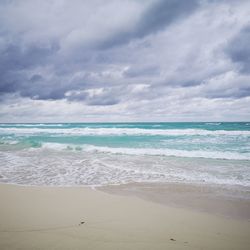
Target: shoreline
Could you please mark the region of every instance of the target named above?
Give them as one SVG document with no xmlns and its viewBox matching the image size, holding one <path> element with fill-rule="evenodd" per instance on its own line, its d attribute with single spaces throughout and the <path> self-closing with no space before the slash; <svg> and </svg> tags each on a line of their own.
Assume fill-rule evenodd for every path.
<svg viewBox="0 0 250 250">
<path fill-rule="evenodd" d="M 188 209 L 183 207 L 176 207 L 145 200 L 134 196 L 119 194 L 111 194 L 102 191 L 84 187 L 42 187 L 20 186 L 9 184 L 0 184 L 0 195 L 1 199 L 0 214 L 0 249 L 7 249 L 191 249 L 248 249 L 250 242 L 249 236 L 250 232 L 250 225 L 249 221 L 215 215 Z"/>
<path fill-rule="evenodd" d="M 45 189 L 49 188 L 56 189 L 80 188 L 93 190 L 108 194 L 121 196 L 136 197 L 143 200 L 175 208 L 187 209 L 196 212 L 203 212 L 214 215 L 241 220 L 246 220 L 250 221 L 250 190 L 248 187 L 236 186 L 227 186 L 206 184 L 171 182 L 134 182 L 122 184 L 100 185 L 85 185 L 65 186 L 31 185 L 11 183 L 6 183 L 0 182 L 0 185 L 29 188 L 40 188 Z"/>
<path fill-rule="evenodd" d="M 221 185 L 205 185 L 181 183 L 149 183 L 144 182 L 140 183 L 133 183 L 117 185 L 113 185 L 98 187 L 97 189 L 108 193 L 126 196 L 133 196 L 141 198 L 141 199 L 172 207 L 188 209 L 193 211 L 204 212 L 211 214 L 225 217 L 250 221 L 250 189 L 246 188 L 238 187 L 229 188 Z"/>
<path fill-rule="evenodd" d="M 80 188 L 94 190 L 113 195 L 135 197 L 151 202 L 175 208 L 179 208 L 188 209 L 192 211 L 203 212 L 213 215 L 242 220 L 246 220 L 250 221 L 250 190 L 248 187 L 238 186 L 227 186 L 206 184 L 171 182 L 135 182 L 122 184 L 100 185 L 87 185 L 63 186 L 31 185 L 11 183 L 6 183 L 0 182 L 0 185 L 29 188 L 40 188 L 44 189 L 49 188 L 55 189 L 68 188 Z"/>
</svg>

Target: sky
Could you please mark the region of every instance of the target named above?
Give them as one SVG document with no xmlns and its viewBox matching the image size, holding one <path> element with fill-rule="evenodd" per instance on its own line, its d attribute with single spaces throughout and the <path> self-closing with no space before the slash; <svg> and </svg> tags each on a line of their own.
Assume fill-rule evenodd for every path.
<svg viewBox="0 0 250 250">
<path fill-rule="evenodd" d="M 0 0 L 0 122 L 97 122 L 170 121 L 250 121 L 250 0 L 83 0 Z"/>
</svg>

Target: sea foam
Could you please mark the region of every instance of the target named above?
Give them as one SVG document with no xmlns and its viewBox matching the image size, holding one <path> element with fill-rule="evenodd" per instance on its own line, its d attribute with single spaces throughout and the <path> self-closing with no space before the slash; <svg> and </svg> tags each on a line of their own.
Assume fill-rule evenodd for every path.
<svg viewBox="0 0 250 250">
<path fill-rule="evenodd" d="M 8 128 L 0 128 L 0 134 L 30 135 L 31 134 L 52 134 L 75 135 L 149 135 L 153 136 L 156 135 L 175 136 L 204 135 L 202 136 L 211 135 L 218 135 L 239 136 L 250 136 L 250 131 L 242 131 L 232 130 L 234 131 L 226 130 L 216 130 L 194 129 L 151 129 L 129 128 L 71 128 L 32 128 L 12 128 L 6 127 Z"/>
<path fill-rule="evenodd" d="M 60 150 L 71 150 L 75 151 L 96 152 L 119 154 L 135 155 L 168 156 L 185 157 L 194 158 L 204 158 L 217 159 L 240 160 L 250 160 L 250 154 L 243 155 L 238 153 L 232 152 L 205 151 L 199 150 L 188 151 L 188 150 L 161 149 L 151 148 L 131 148 L 109 147 L 105 147 L 90 145 L 61 144 L 57 143 L 44 143 L 42 146 L 43 149 Z M 40 150 L 36 148 L 32 150 Z"/>
</svg>

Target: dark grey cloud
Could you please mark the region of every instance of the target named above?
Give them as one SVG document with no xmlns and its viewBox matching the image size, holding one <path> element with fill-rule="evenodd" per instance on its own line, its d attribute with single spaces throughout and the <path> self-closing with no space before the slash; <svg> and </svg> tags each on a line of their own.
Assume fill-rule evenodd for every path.
<svg viewBox="0 0 250 250">
<path fill-rule="evenodd" d="M 47 63 L 48 61 L 54 54 L 58 49 L 58 45 L 54 44 L 51 44 L 47 47 L 39 47 L 41 46 L 35 44 L 31 45 L 28 46 L 30 47 L 21 47 L 18 43 L 20 42 L 15 40 L 15 44 L 8 44 L 8 46 L 2 51 L 1 56 L 1 70 L 17 70 L 28 69 L 28 68 Z"/>
<path fill-rule="evenodd" d="M 222 98 L 226 98 L 237 99 L 246 97 L 250 96 L 250 87 L 245 87 L 239 88 L 235 87 L 237 88 L 231 88 L 221 91 L 209 91 L 206 93 L 205 94 L 206 97 L 211 99 Z"/>
<path fill-rule="evenodd" d="M 153 33 L 164 28 L 168 25 L 179 19 L 187 16 L 191 14 L 199 5 L 199 0 L 178 0 L 180 1 L 172 0 L 159 0 L 161 1 L 156 1 L 153 5 L 148 8 L 136 26 L 134 33 L 137 37 L 142 37 L 153 32 Z"/>
<path fill-rule="evenodd" d="M 174 22 L 179 20 L 189 15 L 198 8 L 199 4 L 199 0 L 157 0 L 152 3 L 145 11 L 134 25 L 127 30 L 116 33 L 115 35 L 103 42 L 100 46 L 102 48 L 108 48 L 126 43 L 133 39 L 137 39 L 142 38 L 153 33 L 155 33 L 165 28 Z"/>
<path fill-rule="evenodd" d="M 226 49 L 226 51 L 230 57 L 232 61 L 239 64 L 241 72 L 249 74 L 250 72 L 250 26 L 247 26 L 242 29 L 229 43 Z"/>
<path fill-rule="evenodd" d="M 58 47 L 54 44 L 52 44 L 48 47 L 40 47 L 34 44 L 26 48 L 19 45 L 17 40 L 15 44 L 9 44 L 3 49 L 0 54 L 0 93 L 8 93 L 21 91 L 25 96 L 29 96 L 28 92 L 32 93 L 32 89 L 36 86 L 38 81 L 34 81 L 34 79 L 30 81 L 27 76 L 27 72 L 35 67 L 47 65 L 51 59 L 58 49 Z M 42 76 L 39 81 L 42 81 Z"/>
</svg>

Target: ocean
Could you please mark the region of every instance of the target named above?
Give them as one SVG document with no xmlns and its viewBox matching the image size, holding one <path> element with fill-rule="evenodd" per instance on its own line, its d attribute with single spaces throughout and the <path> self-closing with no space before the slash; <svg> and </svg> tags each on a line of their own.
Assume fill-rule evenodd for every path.
<svg viewBox="0 0 250 250">
<path fill-rule="evenodd" d="M 226 187 L 238 186 L 244 188 L 250 188 L 250 122 L 234 122 L 230 123 L 218 122 L 202 123 L 65 123 L 31 124 L 0 124 L 0 182 L 24 185 L 61 186 L 98 186 L 139 182 L 168 183 L 170 182 L 228 186 Z"/>
</svg>

